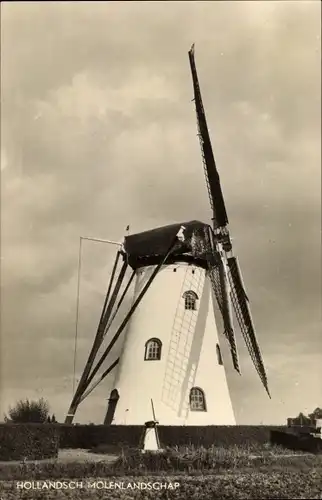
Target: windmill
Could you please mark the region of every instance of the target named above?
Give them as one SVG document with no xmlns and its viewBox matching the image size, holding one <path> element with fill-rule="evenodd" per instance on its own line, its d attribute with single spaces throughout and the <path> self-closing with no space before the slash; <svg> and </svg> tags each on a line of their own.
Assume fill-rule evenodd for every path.
<svg viewBox="0 0 322 500">
<path fill-rule="evenodd" d="M 140 446 L 142 452 L 149 451 L 162 451 L 159 438 L 157 427 L 159 423 L 156 417 L 153 401 L 151 398 L 151 406 L 153 419 L 148 421 L 144 423 L 144 428 L 140 442 Z"/>
<path fill-rule="evenodd" d="M 232 365 L 237 372 L 241 373 L 233 319 L 235 315 L 252 361 L 262 384 L 269 395 L 265 370 L 238 261 L 233 252 L 228 226 L 228 218 L 212 148 L 203 105 L 192 46 L 189 55 L 201 152 L 212 216 L 212 224 L 195 221 L 174 224 L 136 234 L 127 234 L 117 253 L 95 339 L 66 418 L 66 423 L 71 423 L 78 406 L 112 370 L 116 373 L 104 424 L 124 424 L 125 413 L 127 425 L 140 425 L 148 419 L 151 399 L 157 402 L 159 420 L 164 425 L 234 425 L 235 421 L 226 375 L 229 358 L 224 360 L 221 351 L 222 341 L 228 342 Z M 133 303 L 94 367 L 94 362 L 135 277 Z M 115 360 L 110 359 L 111 351 L 123 332 L 124 335 L 121 353 Z M 107 358 L 111 362 L 102 374 L 97 374 Z M 221 322 L 223 327 L 216 327 Z"/>
</svg>

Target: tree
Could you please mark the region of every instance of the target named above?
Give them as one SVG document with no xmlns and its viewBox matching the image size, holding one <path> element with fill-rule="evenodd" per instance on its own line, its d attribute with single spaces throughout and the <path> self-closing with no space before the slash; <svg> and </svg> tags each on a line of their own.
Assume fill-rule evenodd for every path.
<svg viewBox="0 0 322 500">
<path fill-rule="evenodd" d="M 16 423 L 42 423 L 46 422 L 49 416 L 49 405 L 47 401 L 42 398 L 36 401 L 31 401 L 27 399 L 18 401 L 14 407 L 9 409 L 8 414 L 10 416 L 5 416 L 5 420 L 6 422 L 10 421 Z"/>
<path fill-rule="evenodd" d="M 294 419 L 293 418 L 293 423 L 296 425 L 301 425 L 303 426 L 310 425 L 311 421 L 310 418 L 305 415 L 301 412 L 300 412 L 298 416 Z"/>
<path fill-rule="evenodd" d="M 312 421 L 316 419 L 322 419 L 322 408 L 317 407 L 310 415 L 309 413 L 309 417 Z"/>
</svg>

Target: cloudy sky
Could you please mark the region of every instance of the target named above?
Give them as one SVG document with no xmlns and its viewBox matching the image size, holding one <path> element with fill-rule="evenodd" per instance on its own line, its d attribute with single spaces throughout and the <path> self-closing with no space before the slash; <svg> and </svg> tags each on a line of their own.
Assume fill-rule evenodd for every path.
<svg viewBox="0 0 322 500">
<path fill-rule="evenodd" d="M 209 210 L 197 137 L 187 50 L 193 42 L 206 110 L 229 216 L 235 251 L 239 256 L 266 365 L 273 400 L 268 400 L 242 347 L 243 378 L 228 373 L 235 409 L 239 423 L 282 423 L 288 416 L 313 409 L 321 403 L 322 342 L 321 337 L 321 178 L 321 76 L 320 3 L 316 1 L 242 2 L 182 2 L 156 2 L 2 3 L 1 8 L 1 286 L 1 415 L 19 398 L 44 396 L 59 419 L 64 418 L 72 393 L 78 248 L 80 235 L 120 240 L 128 223 L 134 232 L 178 221 L 194 219 L 209 221 Z M 84 241 L 81 275 L 77 372 L 78 377 L 96 328 L 116 248 Z M 100 422 L 103 418 L 109 386 L 108 380 L 81 407 L 76 421 Z"/>
</svg>

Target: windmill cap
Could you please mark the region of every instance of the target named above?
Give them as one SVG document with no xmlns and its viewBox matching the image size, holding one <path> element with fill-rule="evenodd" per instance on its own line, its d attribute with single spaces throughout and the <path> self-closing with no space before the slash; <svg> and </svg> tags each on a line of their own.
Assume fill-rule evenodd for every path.
<svg viewBox="0 0 322 500">
<path fill-rule="evenodd" d="M 136 268 L 154 263 L 156 259 L 164 256 L 167 252 L 172 239 L 180 232 L 180 228 L 184 225 L 184 238 L 178 241 L 171 255 L 172 259 L 175 257 L 179 260 L 187 260 L 181 258 L 185 255 L 187 256 L 193 252 L 193 239 L 200 239 L 200 242 L 204 237 L 205 231 L 209 225 L 197 220 L 186 222 L 182 222 L 160 227 L 143 232 L 131 235 L 125 237 L 124 248 L 127 255 L 129 264 L 134 268 Z M 206 260 L 201 258 L 201 261 L 204 260 L 204 266 L 201 262 L 202 267 L 206 266 Z"/>
</svg>

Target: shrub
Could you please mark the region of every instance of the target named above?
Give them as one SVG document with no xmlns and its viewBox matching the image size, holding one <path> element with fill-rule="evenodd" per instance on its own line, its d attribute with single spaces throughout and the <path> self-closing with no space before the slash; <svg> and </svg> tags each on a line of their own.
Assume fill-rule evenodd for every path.
<svg viewBox="0 0 322 500">
<path fill-rule="evenodd" d="M 37 401 L 31 401 L 27 399 L 18 401 L 14 407 L 9 409 L 8 413 L 9 417 L 5 415 L 5 421 L 9 422 L 18 423 L 42 423 L 46 422 L 49 417 L 49 406 L 48 402 L 41 398 Z"/>
<path fill-rule="evenodd" d="M 292 450 L 296 450 L 305 451 L 312 453 L 322 453 L 322 440 L 314 437 L 308 434 L 297 434 L 289 432 L 284 432 L 275 430 L 271 430 L 270 440 L 272 444 L 280 445 Z"/>
<path fill-rule="evenodd" d="M 2 424 L 0 427 L 0 460 L 4 461 L 21 460 L 38 460 L 48 458 L 54 458 L 58 456 L 59 442 L 59 434 L 57 426 L 30 424 Z"/>
</svg>

